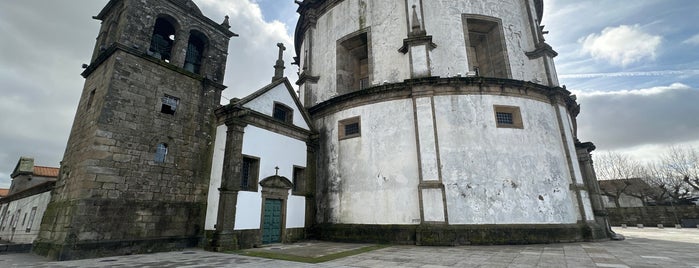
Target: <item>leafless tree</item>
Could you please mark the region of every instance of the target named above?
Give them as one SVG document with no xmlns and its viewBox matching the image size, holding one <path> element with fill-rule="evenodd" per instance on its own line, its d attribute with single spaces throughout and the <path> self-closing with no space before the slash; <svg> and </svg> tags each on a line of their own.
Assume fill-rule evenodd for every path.
<svg viewBox="0 0 699 268">
<path fill-rule="evenodd" d="M 699 192 L 699 151 L 695 148 L 691 147 L 687 148 L 682 148 L 678 146 L 672 146 L 661 158 L 662 163 L 670 169 L 675 176 L 681 177 L 684 182 L 695 190 Z"/>
<path fill-rule="evenodd" d="M 634 187 L 633 178 L 639 178 L 643 173 L 643 169 L 641 163 L 632 159 L 627 155 L 616 152 L 608 152 L 595 156 L 595 167 L 597 175 L 600 180 L 608 180 L 608 182 L 600 183 L 600 190 L 602 191 L 603 195 L 611 197 L 614 201 L 616 207 L 620 207 L 620 199 L 623 194 L 629 194 Z"/>
<path fill-rule="evenodd" d="M 627 179 L 640 177 L 643 173 L 643 171 L 641 163 L 629 157 L 628 155 L 616 152 L 608 152 L 594 156 L 595 168 L 597 176 L 600 180 L 604 180 Z"/>
</svg>

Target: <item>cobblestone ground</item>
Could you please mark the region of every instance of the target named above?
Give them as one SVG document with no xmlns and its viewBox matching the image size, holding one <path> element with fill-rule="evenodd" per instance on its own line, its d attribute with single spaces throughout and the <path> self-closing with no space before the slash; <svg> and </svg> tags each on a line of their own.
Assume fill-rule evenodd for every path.
<svg viewBox="0 0 699 268">
<path fill-rule="evenodd" d="M 581 243 L 530 245 L 440 247 L 395 246 L 319 264 L 310 264 L 257 258 L 238 255 L 208 252 L 196 249 L 174 252 L 125 256 L 60 262 L 50 262 L 40 257 L 30 254 L 8 254 L 0 255 L 0 267 L 285 267 L 422 267 L 426 268 L 437 267 L 682 267 L 699 268 L 699 229 L 685 229 L 629 228 L 614 230 L 628 237 L 625 241 L 612 241 Z"/>
</svg>

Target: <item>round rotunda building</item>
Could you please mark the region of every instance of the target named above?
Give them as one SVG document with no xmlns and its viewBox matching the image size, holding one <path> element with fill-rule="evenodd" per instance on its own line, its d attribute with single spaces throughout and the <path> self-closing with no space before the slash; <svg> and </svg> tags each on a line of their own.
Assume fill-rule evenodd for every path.
<svg viewBox="0 0 699 268">
<path fill-rule="evenodd" d="M 562 242 L 606 238 L 610 236 L 589 154 L 594 145 L 577 141 L 575 120 L 579 107 L 571 93 L 559 86 L 553 61 L 557 53 L 544 41 L 542 21 L 543 0 L 391 0 L 298 0 L 300 16 L 295 37 L 301 99 L 318 133 L 316 149 L 316 217 L 319 238 L 352 241 L 370 241 L 435 245 Z"/>
</svg>

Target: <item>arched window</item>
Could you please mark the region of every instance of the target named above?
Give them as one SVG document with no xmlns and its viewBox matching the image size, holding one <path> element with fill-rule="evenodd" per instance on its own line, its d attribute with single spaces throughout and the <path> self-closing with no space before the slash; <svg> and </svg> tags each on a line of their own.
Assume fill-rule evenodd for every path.
<svg viewBox="0 0 699 268">
<path fill-rule="evenodd" d="M 150 51 L 154 57 L 158 58 L 165 61 L 169 62 L 171 58 L 171 52 L 174 42 L 176 33 L 175 28 L 172 23 L 163 18 L 158 18 L 155 23 L 150 47 Z"/>
<path fill-rule="evenodd" d="M 184 69 L 191 72 L 199 74 L 201 69 L 202 61 L 203 56 L 206 45 L 207 38 L 202 34 L 195 31 L 191 31 L 188 43 L 184 66 Z"/>
<path fill-rule="evenodd" d="M 167 144 L 163 143 L 161 143 L 157 145 L 156 150 L 154 161 L 157 163 L 164 163 L 168 152 L 168 148 Z"/>
</svg>

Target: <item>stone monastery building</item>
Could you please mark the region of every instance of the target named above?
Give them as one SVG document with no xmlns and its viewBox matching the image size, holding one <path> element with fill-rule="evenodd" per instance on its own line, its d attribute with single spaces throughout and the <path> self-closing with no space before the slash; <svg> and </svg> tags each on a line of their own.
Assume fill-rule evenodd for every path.
<svg viewBox="0 0 699 268">
<path fill-rule="evenodd" d="M 91 62 L 82 74 L 86 80 L 56 185 L 42 222 L 33 251 L 59 260 L 166 250 L 198 245 L 212 250 L 228 250 L 311 238 L 338 241 L 380 242 L 427 245 L 542 243 L 601 239 L 611 237 L 590 157 L 594 144 L 579 142 L 576 133 L 577 103 L 569 91 L 559 86 L 553 61 L 557 53 L 545 42 L 542 21 L 543 0 L 297 0 L 300 15 L 295 34 L 295 63 L 299 67 L 299 97 L 283 74 L 282 45 L 271 83 L 247 97 L 220 106 L 229 38 L 235 37 L 227 18 L 221 23 L 205 17 L 191 0 L 113 0 L 94 18 L 102 22 Z"/>
</svg>

